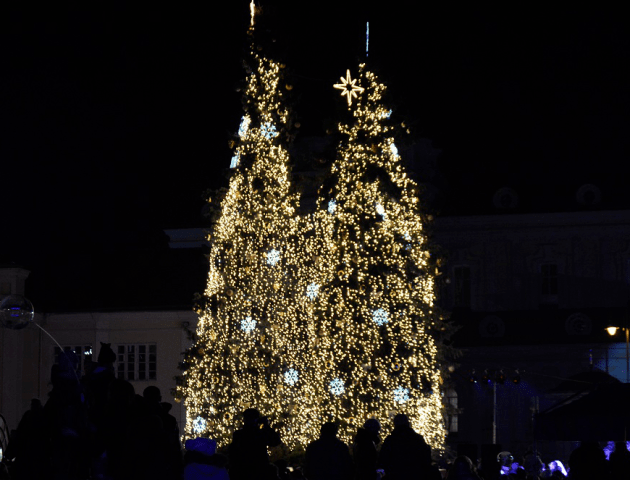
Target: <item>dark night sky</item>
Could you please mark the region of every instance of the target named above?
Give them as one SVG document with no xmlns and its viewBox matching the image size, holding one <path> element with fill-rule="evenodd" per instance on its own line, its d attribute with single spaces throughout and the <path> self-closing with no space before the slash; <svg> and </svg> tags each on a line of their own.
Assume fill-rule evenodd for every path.
<svg viewBox="0 0 630 480">
<path fill-rule="evenodd" d="M 87 258 L 102 250 L 131 250 L 162 242 L 158 232 L 163 228 L 205 225 L 201 214 L 203 190 L 227 185 L 223 171 L 229 164 L 228 142 L 242 114 L 237 86 L 244 76 L 242 65 L 249 16 L 247 0 L 208 5 L 133 5 L 129 2 L 95 2 L 79 7 L 18 7 L 0 12 L 0 151 L 3 219 L 0 260 L 38 266 L 67 251 L 82 252 Z M 558 9 L 511 5 L 498 9 L 477 5 L 396 7 L 410 2 L 392 1 L 370 9 L 360 2 L 317 2 L 263 2 L 266 13 L 275 17 L 276 48 L 293 74 L 294 94 L 303 137 L 324 135 L 324 122 L 335 118 L 344 101 L 331 86 L 347 68 L 355 69 L 363 48 L 365 21 L 370 20 L 370 61 L 382 80 L 388 84 L 397 116 L 412 125 L 412 139 L 427 138 L 442 152 L 437 163 L 444 212 L 471 213 L 491 207 L 492 193 L 505 185 L 518 190 L 524 210 L 573 209 L 573 193 L 583 183 L 594 183 L 602 189 L 602 208 L 630 207 L 626 170 L 630 125 L 629 72 L 630 33 L 621 11 Z"/>
</svg>

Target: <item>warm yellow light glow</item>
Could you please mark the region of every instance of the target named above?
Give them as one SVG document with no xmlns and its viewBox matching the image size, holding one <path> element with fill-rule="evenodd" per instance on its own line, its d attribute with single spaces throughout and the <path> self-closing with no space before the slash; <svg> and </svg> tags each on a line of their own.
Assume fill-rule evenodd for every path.
<svg viewBox="0 0 630 480">
<path fill-rule="evenodd" d="M 607 331 L 610 336 L 614 336 L 616 333 L 618 329 L 619 328 L 614 326 L 610 326 L 606 328 Z"/>
<path fill-rule="evenodd" d="M 351 106 L 352 98 L 357 98 L 357 94 L 363 92 L 364 88 L 360 86 L 356 85 L 357 79 L 352 80 L 349 68 L 347 71 L 346 78 L 340 77 L 341 84 L 333 84 L 334 88 L 342 90 L 341 95 L 342 96 L 346 95 L 347 97 L 348 106 Z"/>
<path fill-rule="evenodd" d="M 340 422 L 340 437 L 346 442 L 369 417 L 378 417 L 388 435 L 394 414 L 404 412 L 433 449 L 442 450 L 445 437 L 437 336 L 444 328 L 435 303 L 435 266 L 430 264 L 428 243 L 416 183 L 406 175 L 394 140 L 389 111 L 381 102 L 385 87 L 361 64 L 358 79 L 342 78 L 342 94 L 357 101 L 351 124 L 338 126 L 345 138 L 338 149 L 338 157 L 332 167 L 334 186 L 321 193 L 314 215 L 299 215 L 299 198 L 293 186 L 286 142 L 289 112 L 285 104 L 281 65 L 260 54 L 252 42 L 244 102 L 250 124 L 235 136 L 233 156 L 238 156 L 210 236 L 209 271 L 202 301 L 197 310 L 199 319 L 194 346 L 186 353 L 183 383 L 178 389 L 187 410 L 184 438 L 202 435 L 217 439 L 220 445 L 228 444 L 242 412 L 252 405 L 268 416 L 289 449 L 303 447 L 318 436 L 321 424 L 331 419 Z"/>
</svg>

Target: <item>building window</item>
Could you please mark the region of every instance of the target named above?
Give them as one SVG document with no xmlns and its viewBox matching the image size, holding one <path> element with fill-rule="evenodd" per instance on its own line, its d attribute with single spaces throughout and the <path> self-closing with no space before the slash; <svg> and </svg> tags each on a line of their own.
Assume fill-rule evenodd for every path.
<svg viewBox="0 0 630 480">
<path fill-rule="evenodd" d="M 446 418 L 447 424 L 446 426 L 449 433 L 458 433 L 458 398 L 457 394 L 455 390 L 450 387 L 446 392 Z"/>
<path fill-rule="evenodd" d="M 542 286 L 541 291 L 542 295 L 558 295 L 558 269 L 556 264 L 541 264 L 541 270 Z"/>
<path fill-rule="evenodd" d="M 117 346 L 117 376 L 119 378 L 131 381 L 138 380 L 156 380 L 157 348 L 156 344 L 126 344 Z"/>
<path fill-rule="evenodd" d="M 453 268 L 453 286 L 454 290 L 453 307 L 460 307 L 469 308 L 471 305 L 471 274 L 469 266 L 457 266 Z"/>
<path fill-rule="evenodd" d="M 63 346 L 63 351 L 67 353 L 73 353 L 76 357 L 77 364 L 76 365 L 76 372 L 78 377 L 80 377 L 86 373 L 86 367 L 89 366 L 92 361 L 92 357 L 93 353 L 91 345 L 86 345 L 82 346 Z M 62 350 L 57 346 L 54 349 L 54 363 L 59 364 L 60 354 Z"/>
</svg>

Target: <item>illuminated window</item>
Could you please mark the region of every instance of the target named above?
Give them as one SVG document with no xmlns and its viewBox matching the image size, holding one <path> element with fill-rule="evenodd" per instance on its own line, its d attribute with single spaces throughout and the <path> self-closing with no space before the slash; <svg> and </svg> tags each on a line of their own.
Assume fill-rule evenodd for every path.
<svg viewBox="0 0 630 480">
<path fill-rule="evenodd" d="M 83 346 L 63 346 L 63 351 L 67 353 L 74 353 L 78 362 L 76 366 L 76 372 L 79 377 L 86 373 L 85 368 L 89 365 L 92 360 L 92 345 L 85 345 Z M 61 353 L 61 349 L 57 345 L 54 349 L 54 363 L 57 364 L 59 363 L 59 354 Z"/>
<path fill-rule="evenodd" d="M 156 344 L 127 344 L 117 346 L 117 376 L 119 378 L 131 381 L 138 380 L 156 380 L 157 352 L 157 348 Z"/>
<path fill-rule="evenodd" d="M 446 414 L 447 428 L 450 433 L 458 433 L 458 398 L 457 394 L 455 390 L 451 388 L 446 391 Z"/>
<path fill-rule="evenodd" d="M 471 304 L 471 274 L 469 266 L 457 266 L 453 268 L 453 305 L 455 307 L 470 308 Z"/>
</svg>

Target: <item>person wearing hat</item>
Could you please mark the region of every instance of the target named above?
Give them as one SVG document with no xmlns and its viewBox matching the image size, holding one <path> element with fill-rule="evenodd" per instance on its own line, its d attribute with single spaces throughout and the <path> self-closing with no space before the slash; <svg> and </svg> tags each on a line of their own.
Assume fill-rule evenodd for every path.
<svg viewBox="0 0 630 480">
<path fill-rule="evenodd" d="M 184 480 L 229 480 L 228 472 L 225 467 L 225 459 L 216 454 L 216 441 L 211 439 L 199 437 L 194 439 L 190 439 L 185 442 L 185 447 L 186 451 L 184 457 Z"/>
<path fill-rule="evenodd" d="M 229 447 L 228 455 L 229 459 L 229 472 L 231 480 L 246 480 L 261 479 L 268 475 L 270 462 L 267 447 L 273 447 L 280 444 L 280 435 L 270 427 L 268 419 L 264 417 L 254 408 L 249 408 L 243 412 L 243 427 L 233 433 L 233 440 Z"/>
<path fill-rule="evenodd" d="M 393 420 L 394 428 L 391 434 L 384 440 L 379 457 L 379 463 L 389 480 L 423 480 L 427 478 L 432 478 L 431 459 L 431 449 L 422 436 L 414 431 L 407 416 L 401 413 L 396 415 Z"/>
<path fill-rule="evenodd" d="M 377 419 L 371 418 L 366 421 L 363 426 L 358 429 L 353 442 L 353 457 L 355 468 L 355 476 L 356 480 L 375 480 L 378 478 L 377 473 L 377 462 L 378 454 L 377 447 L 381 441 L 379 434 L 381 426 Z"/>
</svg>

